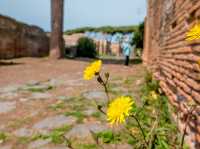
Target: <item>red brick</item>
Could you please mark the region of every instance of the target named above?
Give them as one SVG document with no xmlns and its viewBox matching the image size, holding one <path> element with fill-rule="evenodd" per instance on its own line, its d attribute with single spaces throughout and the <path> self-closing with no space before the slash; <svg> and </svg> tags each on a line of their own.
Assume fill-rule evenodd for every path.
<svg viewBox="0 0 200 149">
<path fill-rule="evenodd" d="M 147 16 L 145 22 L 145 35 L 144 50 L 143 57 L 145 57 L 145 62 L 146 66 L 150 68 L 159 66 L 160 72 L 157 78 L 160 80 L 160 85 L 162 89 L 166 94 L 169 98 L 169 102 L 180 110 L 182 116 L 186 109 L 184 104 L 177 103 L 177 95 L 180 94 L 192 101 L 200 102 L 200 67 L 197 63 L 198 60 L 200 60 L 200 40 L 196 40 L 191 42 L 186 41 L 186 34 L 189 29 L 195 24 L 200 16 L 200 1 L 180 0 L 174 1 L 174 3 L 170 3 L 170 0 L 156 0 L 156 2 L 152 0 L 148 0 L 148 11 Z M 200 143 L 200 132 L 194 132 L 194 134 L 190 132 L 187 138 L 191 138 L 187 142 L 195 141 Z M 191 121 L 191 127 L 196 125 Z M 198 122 L 200 126 L 200 118 L 197 118 Z M 152 70 L 150 71 L 156 71 L 156 69 Z M 172 90 L 170 87 L 173 87 L 173 92 Z M 166 1 L 167 5 L 164 5 Z M 198 130 L 200 129 L 198 125 Z"/>
</svg>

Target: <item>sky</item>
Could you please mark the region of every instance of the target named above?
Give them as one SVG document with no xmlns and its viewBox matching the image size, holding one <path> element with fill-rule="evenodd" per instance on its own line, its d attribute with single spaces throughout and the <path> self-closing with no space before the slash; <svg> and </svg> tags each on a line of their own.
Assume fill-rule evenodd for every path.
<svg viewBox="0 0 200 149">
<path fill-rule="evenodd" d="M 146 14 L 146 0 L 65 0 L 64 24 L 64 30 L 77 28 L 81 27 L 90 26 L 96 27 L 108 25 L 115 26 L 130 25 L 134 25 L 139 23 L 143 21 Z M 10 16 L 20 21 L 30 24 L 37 25 L 41 27 L 46 31 L 50 31 L 50 0 L 0 0 L 0 14 Z"/>
</svg>

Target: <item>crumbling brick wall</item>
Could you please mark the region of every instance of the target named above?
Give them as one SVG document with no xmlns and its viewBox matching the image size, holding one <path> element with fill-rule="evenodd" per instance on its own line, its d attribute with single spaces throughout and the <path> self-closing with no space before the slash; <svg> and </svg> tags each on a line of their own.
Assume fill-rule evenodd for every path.
<svg viewBox="0 0 200 149">
<path fill-rule="evenodd" d="M 32 57 L 44 56 L 48 55 L 49 51 L 49 40 L 45 32 L 40 28 L 36 26 L 31 26 L 17 21 L 9 17 L 4 16 L 0 15 L 0 59 L 6 59 L 20 57 L 28 56 Z"/>
<path fill-rule="evenodd" d="M 148 0 L 148 9 L 147 16 L 145 20 L 145 36 L 144 47 L 143 60 L 146 65 L 152 70 L 156 78 L 160 80 L 160 85 L 162 89 L 166 94 L 169 98 L 170 103 L 174 106 L 179 114 L 180 126 L 181 131 L 185 122 L 184 116 L 187 112 L 187 108 L 189 107 L 189 103 L 193 102 L 198 105 L 200 104 L 200 67 L 197 63 L 200 59 L 200 40 L 196 40 L 191 42 L 186 41 L 186 34 L 189 29 L 195 24 L 200 21 L 200 0 Z M 197 109 L 194 113 L 195 117 L 194 120 L 189 123 L 187 140 L 191 147 L 192 148 L 200 148 L 200 111 Z"/>
</svg>

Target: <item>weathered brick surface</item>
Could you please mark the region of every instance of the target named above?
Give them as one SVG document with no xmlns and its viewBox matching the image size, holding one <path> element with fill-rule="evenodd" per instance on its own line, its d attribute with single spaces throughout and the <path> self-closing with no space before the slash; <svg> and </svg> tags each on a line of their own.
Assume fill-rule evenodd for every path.
<svg viewBox="0 0 200 149">
<path fill-rule="evenodd" d="M 19 57 L 28 56 L 32 56 L 36 57 L 39 56 L 44 56 L 48 55 L 49 49 L 49 40 L 45 33 L 41 28 L 34 26 L 27 25 L 19 22 L 11 18 L 0 15 L 0 59 L 5 59 Z"/>
<path fill-rule="evenodd" d="M 187 112 L 188 105 L 192 101 L 199 105 L 200 103 L 200 67 L 197 63 L 198 60 L 200 60 L 200 40 L 197 40 L 189 42 L 185 40 L 187 31 L 195 24 L 199 21 L 200 17 L 200 0 L 148 0 L 148 9 L 147 16 L 145 20 L 145 37 L 143 59 L 144 63 L 154 72 L 156 78 L 160 80 L 160 85 L 163 90 L 169 98 L 170 103 L 180 112 L 182 116 Z M 190 122 L 190 126 L 188 132 L 187 140 L 190 144 L 192 148 L 200 148 L 200 113 L 196 111 L 196 119 Z M 183 129 L 184 123 L 185 122 L 183 118 L 180 118 L 180 129 Z"/>
</svg>

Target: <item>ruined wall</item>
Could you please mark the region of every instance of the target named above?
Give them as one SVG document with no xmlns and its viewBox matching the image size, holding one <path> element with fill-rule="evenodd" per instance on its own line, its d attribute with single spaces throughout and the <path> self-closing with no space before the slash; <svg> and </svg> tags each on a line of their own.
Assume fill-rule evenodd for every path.
<svg viewBox="0 0 200 149">
<path fill-rule="evenodd" d="M 5 59 L 18 57 L 29 56 L 44 56 L 48 54 L 49 50 L 49 40 L 44 31 L 38 27 L 34 26 L 30 26 L 19 22 L 11 18 L 0 15 L 0 59 Z"/>
<path fill-rule="evenodd" d="M 96 45 L 96 49 L 99 54 L 102 55 L 112 55 L 119 56 L 123 55 L 121 47 L 119 43 L 113 43 L 109 42 L 106 40 L 101 40 L 93 39 L 93 41 L 94 41 Z M 65 43 L 65 47 L 72 47 L 72 50 L 76 50 L 76 46 L 78 41 L 81 37 L 85 37 L 86 36 L 82 33 L 78 33 L 76 34 L 69 35 L 65 35 L 63 36 Z"/>
<path fill-rule="evenodd" d="M 123 55 L 121 47 L 119 43 L 112 43 L 105 40 L 94 40 L 96 44 L 98 53 L 104 55 L 106 54 L 111 55 L 119 56 Z"/>
<path fill-rule="evenodd" d="M 63 35 L 63 37 L 65 45 L 65 46 L 69 47 L 68 46 L 70 47 L 71 46 L 76 46 L 78 42 L 79 39 L 85 36 L 84 35 L 83 33 L 74 33 L 76 34 L 68 35 Z"/>
<path fill-rule="evenodd" d="M 200 103 L 200 67 L 197 63 L 200 59 L 200 40 L 189 42 L 185 40 L 186 36 L 186 32 L 196 23 L 200 20 L 200 0 L 148 0 L 148 9 L 147 16 L 145 22 L 145 41 L 143 57 L 144 64 L 148 65 L 148 68 L 152 70 L 156 78 L 160 80 L 160 84 L 163 90 L 169 98 L 170 102 L 176 109 L 180 116 L 180 129 L 182 129 L 184 125 L 185 121 L 185 115 L 190 103 L 193 102 L 198 106 Z M 191 148 L 200 148 L 200 110 L 197 109 L 194 113 L 194 118 L 189 124 L 187 140 L 191 146 Z"/>
</svg>

